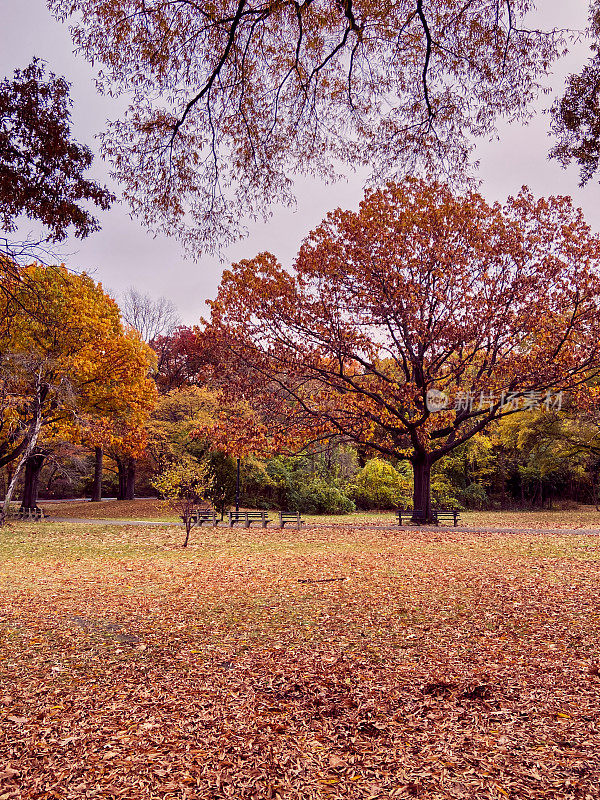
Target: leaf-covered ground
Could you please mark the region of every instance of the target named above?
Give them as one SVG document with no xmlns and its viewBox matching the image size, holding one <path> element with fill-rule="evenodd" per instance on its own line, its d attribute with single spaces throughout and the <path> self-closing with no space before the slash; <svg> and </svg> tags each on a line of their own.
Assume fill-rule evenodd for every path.
<svg viewBox="0 0 600 800">
<path fill-rule="evenodd" d="M 290 798 L 598 798 L 600 775 L 599 579 L 600 549 L 598 536 L 426 533 L 341 527 L 298 531 L 202 531 L 188 550 L 181 550 L 175 530 L 48 524 L 16 525 L 0 534 L 2 660 L 0 664 L 0 798 Z"/>
<path fill-rule="evenodd" d="M 140 498 L 133 500 L 105 500 L 93 503 L 88 500 L 53 501 L 49 502 L 41 499 L 40 504 L 45 512 L 56 518 L 117 519 L 152 519 L 175 520 L 179 519 L 177 510 L 170 507 L 169 503 L 161 500 L 148 498 Z"/>
</svg>

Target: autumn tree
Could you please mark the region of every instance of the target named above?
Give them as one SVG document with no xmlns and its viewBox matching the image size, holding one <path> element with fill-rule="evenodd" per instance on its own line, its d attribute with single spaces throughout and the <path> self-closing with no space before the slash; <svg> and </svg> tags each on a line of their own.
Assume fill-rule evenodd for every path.
<svg viewBox="0 0 600 800">
<path fill-rule="evenodd" d="M 130 287 L 121 299 L 120 306 L 123 319 L 128 325 L 137 331 L 145 342 L 151 343 L 160 337 L 169 337 L 180 323 L 177 309 L 171 301 L 164 297 L 160 297 L 155 300 L 147 293 L 142 293 L 134 287 Z"/>
<path fill-rule="evenodd" d="M 133 500 L 135 495 L 136 471 L 136 460 L 144 455 L 148 441 L 148 428 L 149 416 L 155 404 L 156 398 L 156 390 L 148 374 L 143 383 L 130 386 L 131 405 L 123 404 L 117 396 L 115 404 L 107 406 L 101 415 L 89 414 L 79 421 L 79 441 L 94 451 L 94 474 L 91 500 L 96 503 L 102 499 L 102 480 L 105 464 L 105 455 L 114 462 L 117 475 L 117 500 Z M 143 347 L 150 372 L 154 365 L 153 355 L 149 348 Z M 125 335 L 134 337 L 140 345 L 144 345 L 132 331 L 127 331 Z"/>
<path fill-rule="evenodd" d="M 168 467 L 155 477 L 152 483 L 162 498 L 174 505 L 180 510 L 186 533 L 183 545 L 184 549 L 188 545 L 190 534 L 194 521 L 194 513 L 205 496 L 207 488 L 207 470 L 205 466 L 193 460 L 188 459 Z"/>
<path fill-rule="evenodd" d="M 553 131 L 559 141 L 551 152 L 551 156 L 559 160 L 564 167 L 574 161 L 580 168 L 581 185 L 586 184 L 598 170 L 600 155 L 600 4 L 599 0 L 593 0 L 590 4 L 590 21 L 588 31 L 591 41 L 592 55 L 579 72 L 568 76 L 564 94 L 555 103 L 553 109 Z"/>
<path fill-rule="evenodd" d="M 154 403 L 155 387 L 148 375 L 152 361 L 151 350 L 134 334 L 123 330 L 117 305 L 88 275 L 72 275 L 63 267 L 48 267 L 34 265 L 24 270 L 37 287 L 36 297 L 44 297 L 43 314 L 31 314 L 28 307 L 31 295 L 26 291 L 13 297 L 17 307 L 13 323 L 0 343 L 0 351 L 3 355 L 0 364 L 0 465 L 18 462 L 4 500 L 6 510 L 20 473 L 43 437 L 74 438 L 81 436 L 90 417 L 125 416 L 130 425 L 137 418 L 148 414 Z"/>
<path fill-rule="evenodd" d="M 527 504 L 543 507 L 546 502 L 551 503 L 557 488 L 584 482 L 586 463 L 589 454 L 582 445 L 583 431 L 581 409 L 575 409 L 578 420 L 571 419 L 561 411 L 556 409 L 548 412 L 542 410 L 521 412 L 501 421 L 495 436 L 496 450 L 507 456 L 508 464 L 513 468 L 514 492 L 518 494 L 521 506 Z"/>
<path fill-rule="evenodd" d="M 157 357 L 157 364 L 155 376 L 158 390 L 162 393 L 187 386 L 196 385 L 202 385 L 212 381 L 215 376 L 210 373 L 210 362 L 202 346 L 196 330 L 187 326 L 178 326 L 168 335 L 159 335 L 152 340 L 151 345 Z"/>
<path fill-rule="evenodd" d="M 291 203 L 294 175 L 312 173 L 329 179 L 348 164 L 368 168 L 374 177 L 439 168 L 454 176 L 464 173 L 475 137 L 491 135 L 498 115 L 511 120 L 527 118 L 539 88 L 538 82 L 561 49 L 561 34 L 534 30 L 525 17 L 533 4 L 528 0 L 484 0 L 475 4 L 449 0 L 405 0 L 392 4 L 369 0 L 304 0 L 278 3 L 241 0 L 156 0 L 150 4 L 141 0 L 47 0 L 59 19 L 71 19 L 75 45 L 87 58 L 102 67 L 99 83 L 102 91 L 131 98 L 127 114 L 110 126 L 103 144 L 133 210 L 152 230 L 179 235 L 192 251 L 235 240 L 243 231 L 244 217 L 266 216 L 273 203 Z"/>
<path fill-rule="evenodd" d="M 189 385 L 174 389 L 160 395 L 148 425 L 148 455 L 153 461 L 155 470 L 160 471 L 180 463 L 193 463 L 206 465 L 207 473 L 207 483 L 205 496 L 223 516 L 226 507 L 234 501 L 236 489 L 236 461 L 228 452 L 233 446 L 237 455 L 239 443 L 231 436 L 223 440 L 223 427 L 218 421 L 225 416 L 230 422 L 237 417 L 238 409 L 228 409 L 224 397 L 218 390 L 205 386 Z M 199 342 L 195 339 L 196 348 Z"/>
<path fill-rule="evenodd" d="M 220 355 L 221 368 L 227 371 L 231 395 L 248 397 L 262 413 L 263 427 L 258 439 L 269 441 L 275 450 L 339 437 L 390 459 L 410 459 L 414 475 L 414 507 L 431 519 L 430 480 L 432 465 L 497 419 L 516 412 L 526 397 L 542 402 L 544 391 L 584 392 L 588 379 L 600 370 L 600 342 L 596 328 L 600 295 L 600 241 L 567 198 L 536 199 L 525 189 L 502 205 L 488 203 L 475 192 L 457 196 L 445 185 L 412 180 L 367 193 L 358 212 L 335 210 L 304 242 L 291 272 L 286 272 L 268 252 L 226 270 L 205 332 L 207 348 Z"/>
<path fill-rule="evenodd" d="M 147 443 L 147 430 L 145 424 L 136 425 L 123 421 L 117 421 L 111 428 L 111 437 L 110 444 L 106 445 L 102 450 L 115 462 L 117 475 L 117 500 L 135 500 L 136 481 L 138 461 L 145 451 Z"/>
<path fill-rule="evenodd" d="M 140 292 L 134 287 L 130 287 L 121 299 L 120 307 L 123 321 L 157 352 L 156 366 L 154 376 L 158 383 L 159 373 L 158 365 L 160 349 L 160 343 L 169 339 L 179 322 L 176 306 L 164 296 L 153 300 L 149 294 Z M 137 465 L 137 456 L 141 455 L 144 448 L 139 446 L 142 440 L 146 441 L 147 430 L 140 437 L 139 432 L 122 425 L 120 430 L 125 432 L 125 436 L 118 437 L 111 442 L 109 452 L 117 467 L 118 479 L 117 499 L 134 500 Z M 95 449 L 96 476 L 92 501 L 100 500 L 98 473 L 102 468 L 103 451 L 97 445 Z"/>
<path fill-rule="evenodd" d="M 188 457 L 202 458 L 205 451 L 204 444 L 194 435 L 198 429 L 210 428 L 219 411 L 221 399 L 217 392 L 211 391 L 208 387 L 186 386 L 160 395 L 153 411 L 148 425 L 149 441 L 149 453 L 159 469 Z"/>
<path fill-rule="evenodd" d="M 94 159 L 91 150 L 73 139 L 71 133 L 69 85 L 65 79 L 47 71 L 44 63 L 37 58 L 23 70 L 15 70 L 13 78 L 6 78 L 0 82 L 0 225 L 4 232 L 0 240 L 0 267 L 23 257 L 32 260 L 32 242 L 17 242 L 9 238 L 17 229 L 18 218 L 23 215 L 44 225 L 47 242 L 62 242 L 71 230 L 80 239 L 99 229 L 99 223 L 86 207 L 89 202 L 106 211 L 114 197 L 108 190 L 84 175 Z M 34 255 L 39 256 L 39 248 L 34 247 Z"/>
</svg>

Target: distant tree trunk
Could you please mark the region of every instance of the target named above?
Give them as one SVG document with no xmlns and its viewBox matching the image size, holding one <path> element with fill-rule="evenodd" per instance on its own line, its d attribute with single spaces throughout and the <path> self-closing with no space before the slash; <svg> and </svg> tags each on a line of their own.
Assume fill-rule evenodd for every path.
<svg viewBox="0 0 600 800">
<path fill-rule="evenodd" d="M 136 463 L 134 458 L 120 459 L 122 458 L 115 458 L 118 471 L 118 487 L 117 500 L 133 500 L 135 496 Z"/>
<path fill-rule="evenodd" d="M 369 455 L 365 447 L 357 446 L 356 451 L 358 465 L 361 469 L 365 467 L 369 459 Z"/>
<path fill-rule="evenodd" d="M 34 407 L 34 413 L 29 428 L 28 440 L 22 456 L 16 467 L 9 484 L 5 496 L 4 501 L 0 515 L 0 528 L 4 523 L 9 510 L 12 497 L 21 470 L 35 450 L 41 429 L 42 421 L 42 408 L 47 396 L 49 389 L 47 384 L 38 383 L 36 401 Z"/>
<path fill-rule="evenodd" d="M 103 463 L 103 451 L 101 447 L 95 447 L 95 457 L 94 478 L 91 501 L 93 502 L 97 502 L 101 501 L 102 495 L 102 485 Z"/>
<path fill-rule="evenodd" d="M 135 459 L 132 458 L 127 461 L 125 488 L 125 500 L 133 500 L 135 496 L 135 488 L 136 466 Z"/>
<path fill-rule="evenodd" d="M 117 500 L 125 500 L 126 478 L 126 467 L 124 461 L 119 458 L 115 458 L 117 466 L 118 473 L 118 477 Z"/>
<path fill-rule="evenodd" d="M 414 456 L 412 460 L 414 480 L 413 490 L 413 512 L 418 511 L 422 513 L 417 517 L 415 514 L 412 519 L 415 522 L 423 521 L 423 515 L 426 522 L 433 521 L 431 506 L 431 494 L 430 490 L 431 476 L 431 459 L 426 453 L 418 454 Z"/>
<path fill-rule="evenodd" d="M 500 461 L 501 467 L 500 465 L 499 473 L 501 484 L 501 508 L 505 509 L 507 505 L 506 498 L 506 472 L 503 460 Z"/>
<path fill-rule="evenodd" d="M 24 485 L 21 506 L 22 509 L 33 509 L 37 508 L 37 502 L 39 483 L 39 476 L 45 460 L 45 454 L 41 453 L 36 453 L 28 458 L 25 464 Z"/>
<path fill-rule="evenodd" d="M 52 469 L 48 478 L 46 486 L 46 491 L 48 494 L 50 493 L 52 484 L 55 476 L 58 471 L 58 467 L 55 465 Z"/>
</svg>

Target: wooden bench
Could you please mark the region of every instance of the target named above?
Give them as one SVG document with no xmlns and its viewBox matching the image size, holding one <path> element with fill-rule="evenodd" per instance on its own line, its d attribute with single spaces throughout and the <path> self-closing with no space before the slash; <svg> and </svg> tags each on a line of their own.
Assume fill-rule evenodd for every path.
<svg viewBox="0 0 600 800">
<path fill-rule="evenodd" d="M 249 528 L 253 522 L 260 522 L 263 528 L 266 528 L 270 521 L 266 511 L 239 511 L 241 512 L 230 511 L 228 514 L 229 527 L 233 527 L 237 523 L 243 523 L 245 528 Z"/>
<path fill-rule="evenodd" d="M 214 527 L 217 527 L 222 520 L 218 519 L 216 512 L 210 510 L 198 509 L 192 512 L 190 516 L 192 527 L 196 526 L 201 527 L 205 524 L 210 524 Z M 185 523 L 185 517 L 181 516 L 182 521 Z"/>
<path fill-rule="evenodd" d="M 305 524 L 301 517 L 300 512 L 281 512 L 280 510 L 279 514 L 280 528 L 284 528 L 285 524 L 294 524 L 299 530 Z"/>
<path fill-rule="evenodd" d="M 29 508 L 23 508 L 21 507 L 17 509 L 9 509 L 6 517 L 25 520 L 38 521 L 49 518 L 49 516 L 41 507 Z"/>
<path fill-rule="evenodd" d="M 454 527 L 457 527 L 458 523 L 460 520 L 460 512 L 456 509 L 432 509 L 432 515 L 436 525 L 440 523 L 443 520 L 453 521 Z M 403 518 L 406 518 L 408 522 L 415 516 L 425 524 L 425 515 L 424 511 L 418 510 L 416 512 L 411 509 L 398 509 L 396 513 L 400 527 L 403 525 Z"/>
</svg>

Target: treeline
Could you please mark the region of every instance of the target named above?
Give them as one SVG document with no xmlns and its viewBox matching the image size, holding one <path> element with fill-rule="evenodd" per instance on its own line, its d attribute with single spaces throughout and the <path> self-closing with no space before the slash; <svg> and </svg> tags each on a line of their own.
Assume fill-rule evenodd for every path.
<svg viewBox="0 0 600 800">
<path fill-rule="evenodd" d="M 240 502 L 243 507 L 291 509 L 309 513 L 343 514 L 358 509 L 387 509 L 412 506 L 413 477 L 410 462 L 386 460 L 353 444 L 329 439 L 301 455 L 264 455 L 256 445 L 235 439 L 235 415 L 253 415 L 252 406 L 229 406 L 217 376 L 212 371 L 200 330 L 177 325 L 175 310 L 162 299 L 154 303 L 147 297 L 131 291 L 120 308 L 88 275 L 72 275 L 64 268 L 33 266 L 3 277 L 4 319 L 1 342 L 2 426 L 0 430 L 0 491 L 5 495 L 11 484 L 24 507 L 35 507 L 38 497 L 115 497 L 123 499 L 156 494 L 153 484 L 157 475 L 171 464 L 189 462 L 205 466 L 207 499 L 222 513 L 236 501 L 237 454 L 240 458 Z M 568 398 L 561 408 L 524 410 L 500 420 L 434 465 L 431 483 L 433 504 L 469 508 L 550 507 L 559 503 L 596 503 L 600 465 L 599 426 L 593 414 L 569 406 Z M 149 345 L 123 315 L 151 335 Z M 218 437 L 224 417 L 230 420 L 229 435 Z"/>
</svg>

